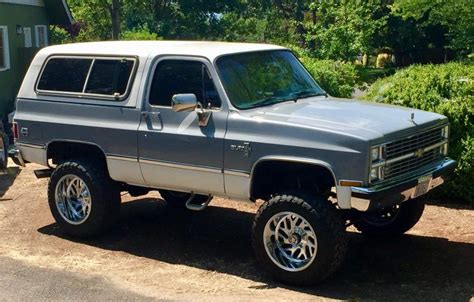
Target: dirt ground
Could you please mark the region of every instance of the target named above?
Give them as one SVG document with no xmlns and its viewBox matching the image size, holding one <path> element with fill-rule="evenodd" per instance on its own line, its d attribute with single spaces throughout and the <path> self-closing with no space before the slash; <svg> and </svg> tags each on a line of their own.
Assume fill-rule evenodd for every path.
<svg viewBox="0 0 474 302">
<path fill-rule="evenodd" d="M 250 241 L 250 227 L 257 205 L 216 198 L 207 210 L 199 213 L 189 212 L 180 215 L 166 206 L 157 193 L 135 198 L 124 195 L 120 225 L 105 235 L 92 240 L 79 240 L 67 237 L 56 226 L 48 208 L 46 195 L 47 179 L 36 179 L 32 172 L 39 167 L 30 164 L 27 168 L 9 167 L 9 175 L 0 175 L 0 300 L 47 300 L 51 299 L 100 300 L 116 299 L 133 300 L 157 299 L 170 300 L 266 300 L 270 301 L 343 300 L 371 300 L 474 301 L 474 209 L 460 206 L 432 204 L 427 207 L 421 221 L 405 236 L 393 240 L 379 241 L 370 240 L 349 228 L 350 245 L 348 258 L 340 271 L 325 283 L 312 287 L 290 287 L 277 283 L 258 268 L 253 256 Z"/>
</svg>

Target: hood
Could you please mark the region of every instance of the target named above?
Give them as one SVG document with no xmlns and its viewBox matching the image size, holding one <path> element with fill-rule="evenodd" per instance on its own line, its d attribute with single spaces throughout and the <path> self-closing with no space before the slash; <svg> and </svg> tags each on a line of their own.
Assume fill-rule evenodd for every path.
<svg viewBox="0 0 474 302">
<path fill-rule="evenodd" d="M 421 128 L 445 121 L 446 117 L 438 114 L 405 107 L 362 101 L 329 97 L 327 98 L 323 96 L 299 100 L 298 102 L 287 102 L 265 107 L 261 107 L 248 111 L 242 112 L 242 114 L 248 114 L 254 118 L 284 123 L 290 123 L 308 127 L 312 127 L 333 132 L 339 132 L 344 134 L 362 138 L 366 140 L 375 140 L 396 132 L 403 131 L 414 132 Z M 413 121 L 410 117 L 414 114 Z"/>
</svg>

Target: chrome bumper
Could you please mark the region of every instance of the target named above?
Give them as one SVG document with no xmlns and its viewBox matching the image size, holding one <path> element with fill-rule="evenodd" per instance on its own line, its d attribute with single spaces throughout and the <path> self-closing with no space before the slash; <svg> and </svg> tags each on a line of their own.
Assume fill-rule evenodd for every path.
<svg viewBox="0 0 474 302">
<path fill-rule="evenodd" d="M 428 167 L 422 170 L 395 180 L 370 187 L 352 187 L 351 202 L 351 208 L 361 211 L 375 211 L 390 207 L 403 202 L 409 199 L 415 198 L 427 193 L 434 188 L 444 183 L 447 177 L 456 167 L 456 161 L 447 158 L 433 166 Z"/>
</svg>

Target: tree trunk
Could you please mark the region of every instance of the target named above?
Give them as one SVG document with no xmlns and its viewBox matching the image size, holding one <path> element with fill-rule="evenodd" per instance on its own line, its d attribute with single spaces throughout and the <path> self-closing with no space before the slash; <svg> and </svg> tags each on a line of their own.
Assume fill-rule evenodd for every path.
<svg viewBox="0 0 474 302">
<path fill-rule="evenodd" d="M 121 31 L 120 26 L 120 17 L 121 5 L 120 0 L 112 0 L 112 5 L 110 9 L 112 25 L 112 39 L 114 40 L 118 40 L 120 36 Z"/>
</svg>

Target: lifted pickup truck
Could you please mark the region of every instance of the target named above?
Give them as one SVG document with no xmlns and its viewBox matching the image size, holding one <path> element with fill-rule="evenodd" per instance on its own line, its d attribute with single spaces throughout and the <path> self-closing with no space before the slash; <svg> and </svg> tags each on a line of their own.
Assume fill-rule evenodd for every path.
<svg viewBox="0 0 474 302">
<path fill-rule="evenodd" d="M 35 57 L 22 84 L 17 100 L 14 127 L 17 151 L 13 156 L 17 163 L 35 162 L 48 168 L 36 171 L 37 177 L 49 177 L 48 198 L 51 211 L 58 224 L 71 236 L 90 236 L 109 228 L 118 217 L 121 191 L 137 196 L 156 189 L 170 205 L 196 210 L 204 210 L 214 195 L 249 201 L 265 200 L 254 219 L 252 240 L 256 255 L 261 265 L 279 279 L 290 284 L 311 284 L 323 280 L 341 265 L 347 250 L 345 228 L 352 223 L 366 235 L 388 236 L 402 234 L 416 224 L 423 212 L 424 204 L 418 197 L 442 183 L 445 177 L 455 166 L 455 162 L 447 157 L 448 121 L 443 115 L 406 108 L 331 97 L 321 89 L 304 67 L 290 51 L 280 46 L 238 43 L 161 41 L 157 42 L 102 42 L 53 46 L 42 49 Z"/>
</svg>

